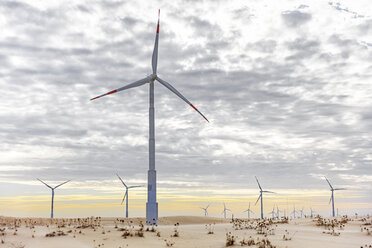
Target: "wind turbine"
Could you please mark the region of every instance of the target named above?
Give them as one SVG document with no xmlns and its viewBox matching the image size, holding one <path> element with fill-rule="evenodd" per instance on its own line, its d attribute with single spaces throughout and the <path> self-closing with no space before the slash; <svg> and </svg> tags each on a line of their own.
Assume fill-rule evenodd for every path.
<svg viewBox="0 0 372 248">
<path fill-rule="evenodd" d="M 261 219 L 263 219 L 263 193 L 274 193 L 276 192 L 267 191 L 263 191 L 261 186 L 260 185 L 259 181 L 258 181 L 257 177 L 255 177 L 257 182 L 260 189 L 260 194 L 255 204 L 255 206 L 260 199 L 261 197 Z"/>
<path fill-rule="evenodd" d="M 311 209 L 313 208 L 310 208 L 311 212 L 310 217 L 313 218 L 313 213 L 316 212 Z"/>
<path fill-rule="evenodd" d="M 295 203 L 294 206 L 294 207 L 292 212 L 290 213 L 293 214 L 293 218 L 295 219 L 296 217 L 296 213 L 298 213 L 298 212 L 295 207 Z"/>
<path fill-rule="evenodd" d="M 279 210 L 278 205 L 277 206 L 277 210 L 276 215 L 277 219 L 280 219 L 280 212 L 283 212 Z"/>
<path fill-rule="evenodd" d="M 55 217 L 54 216 L 54 190 L 57 188 L 70 181 L 70 180 L 64 182 L 54 187 L 52 187 L 47 184 L 41 180 L 37 178 L 37 180 L 38 180 L 44 184 L 45 185 L 52 190 L 51 208 L 51 218 Z"/>
<path fill-rule="evenodd" d="M 226 211 L 230 211 L 231 213 L 231 210 L 226 208 L 225 202 L 224 204 L 223 202 L 224 206 L 224 209 L 221 214 L 223 213 L 224 215 L 225 220 L 226 218 Z"/>
<path fill-rule="evenodd" d="M 149 85 L 149 153 L 148 190 L 147 200 L 146 207 L 146 225 L 158 225 L 158 204 L 156 198 L 156 181 L 155 158 L 155 123 L 154 100 L 154 88 L 155 80 L 165 87 L 171 91 L 188 104 L 202 116 L 205 120 L 209 122 L 205 116 L 190 102 L 178 91 L 169 83 L 159 78 L 157 74 L 158 46 L 159 38 L 159 33 L 160 11 L 159 9 L 158 17 L 157 30 L 156 32 L 154 48 L 152 56 L 152 74 L 144 78 L 129 84 L 93 98 L 89 100 L 92 100 L 115 93 L 132 88 L 141 86 L 148 83 Z"/>
<path fill-rule="evenodd" d="M 300 209 L 302 210 L 299 210 L 301 217 L 299 218 L 303 218 L 303 212 L 304 208 Z"/>
<path fill-rule="evenodd" d="M 346 190 L 346 188 L 333 188 L 331 184 L 327 178 L 325 176 L 325 178 L 328 183 L 330 187 L 330 191 L 333 193 L 331 193 L 331 197 L 329 203 L 329 205 L 332 201 L 332 216 L 335 217 L 334 201 L 334 191 L 341 190 Z"/>
<path fill-rule="evenodd" d="M 204 210 L 205 217 L 206 216 L 208 216 L 208 211 L 207 210 L 211 204 L 208 204 L 207 207 L 204 208 L 200 207 L 200 208 Z"/>
<path fill-rule="evenodd" d="M 128 202 L 129 194 L 128 196 L 129 189 L 134 188 L 141 187 L 143 187 L 139 185 L 135 186 L 130 186 L 128 187 L 121 178 L 118 174 L 116 174 L 124 186 L 125 186 L 126 190 L 125 194 L 121 203 L 122 205 L 124 201 L 126 198 L 126 218 L 128 218 Z"/>
<path fill-rule="evenodd" d="M 274 204 L 272 211 L 268 213 L 272 215 L 272 219 L 276 218 L 275 217 L 275 206 Z"/>
<path fill-rule="evenodd" d="M 247 210 L 246 210 L 242 212 L 247 212 L 248 216 L 248 219 L 250 219 L 250 213 L 254 213 L 250 208 L 250 204 L 249 202 L 249 206 Z"/>
</svg>

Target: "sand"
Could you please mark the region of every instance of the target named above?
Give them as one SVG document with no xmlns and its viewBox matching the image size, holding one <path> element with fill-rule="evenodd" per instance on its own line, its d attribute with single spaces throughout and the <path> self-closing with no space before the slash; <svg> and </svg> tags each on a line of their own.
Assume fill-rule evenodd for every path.
<svg viewBox="0 0 372 248">
<path fill-rule="evenodd" d="M 247 241 L 251 239 L 256 243 L 261 240 L 261 246 L 253 244 L 249 247 L 260 247 L 317 248 L 325 247 L 330 248 L 355 248 L 372 246 L 372 218 L 344 218 L 345 223 L 341 224 L 339 218 L 332 231 L 332 227 L 317 226 L 318 220 L 307 218 L 291 220 L 287 223 L 277 223 L 261 222 L 257 220 L 235 220 L 235 227 L 230 219 L 202 217 L 176 216 L 159 218 L 159 226 L 152 231 L 151 226 L 147 232 L 145 225 L 142 232 L 138 232 L 140 223 L 146 221 L 142 218 L 100 218 L 78 219 L 60 219 L 22 218 L 0 217 L 0 247 L 55 248 L 74 247 L 78 248 L 111 247 L 117 248 L 132 247 L 185 247 L 189 248 L 196 247 L 211 248 L 226 247 L 226 234 L 233 236 L 236 241 L 232 247 L 238 247 L 243 239 Z M 262 239 L 268 239 L 271 245 L 263 246 Z M 330 223 L 331 219 L 321 219 L 321 223 Z M 129 234 L 125 239 L 122 235 L 125 233 Z M 284 235 L 291 240 L 284 240 Z M 366 229 L 371 231 L 369 236 Z M 207 234 L 210 230 L 214 234 Z M 52 233 L 52 237 L 45 236 Z M 266 234 L 257 234 L 261 231 Z M 173 235 L 178 232 L 178 237 Z M 58 237 L 58 233 L 64 235 Z"/>
</svg>

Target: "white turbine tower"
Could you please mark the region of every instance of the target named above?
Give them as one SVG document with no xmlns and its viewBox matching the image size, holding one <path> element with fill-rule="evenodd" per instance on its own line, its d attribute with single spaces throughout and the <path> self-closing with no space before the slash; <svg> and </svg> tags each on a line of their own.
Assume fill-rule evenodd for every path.
<svg viewBox="0 0 372 248">
<path fill-rule="evenodd" d="M 242 212 L 247 212 L 248 218 L 249 220 L 250 218 L 250 213 L 254 213 L 250 208 L 250 204 L 249 202 L 249 206 L 247 210 L 246 210 Z"/>
<path fill-rule="evenodd" d="M 208 204 L 207 207 L 204 208 L 200 207 L 200 208 L 204 210 L 204 216 L 208 216 L 208 211 L 207 210 L 211 204 Z"/>
<path fill-rule="evenodd" d="M 231 210 L 226 208 L 225 202 L 224 204 L 223 202 L 224 206 L 224 209 L 221 214 L 223 213 L 224 215 L 225 220 L 226 218 L 226 211 L 230 211 L 231 213 Z"/>
<path fill-rule="evenodd" d="M 135 186 L 127 186 L 118 174 L 116 174 L 122 183 L 125 187 L 126 188 L 126 192 L 125 193 L 122 201 L 121 203 L 122 205 L 124 201 L 126 198 L 126 218 L 128 218 L 128 208 L 129 196 L 128 192 L 129 194 L 129 189 L 134 188 L 141 187 L 143 187 L 139 185 Z"/>
<path fill-rule="evenodd" d="M 127 85 L 98 96 L 91 99 L 92 100 L 115 93 L 132 88 L 141 86 L 148 83 L 149 85 L 149 127 L 149 159 L 148 182 L 148 191 L 146 207 L 146 225 L 158 225 L 158 205 L 156 197 L 156 181 L 155 158 L 155 124 L 154 101 L 154 85 L 156 80 L 162 85 L 171 91 L 188 104 L 201 115 L 204 119 L 208 121 L 206 117 L 190 102 L 178 91 L 169 83 L 159 78 L 157 74 L 158 47 L 159 37 L 159 31 L 160 9 L 159 11 L 157 27 L 154 49 L 152 56 L 152 74 L 144 78 L 134 82 Z"/>
<path fill-rule="evenodd" d="M 332 201 L 332 216 L 335 217 L 334 201 L 334 191 L 341 190 L 346 190 L 346 188 L 333 188 L 331 184 L 327 178 L 325 176 L 325 178 L 328 183 L 330 187 L 330 191 L 333 193 L 331 193 L 331 197 L 329 203 L 329 205 Z"/>
<path fill-rule="evenodd" d="M 51 218 L 54 218 L 54 190 L 57 188 L 70 181 L 70 180 L 64 182 L 54 187 L 52 187 L 47 184 L 41 180 L 37 178 L 37 180 L 38 180 L 44 184 L 45 185 L 52 190 L 51 208 Z"/>
</svg>

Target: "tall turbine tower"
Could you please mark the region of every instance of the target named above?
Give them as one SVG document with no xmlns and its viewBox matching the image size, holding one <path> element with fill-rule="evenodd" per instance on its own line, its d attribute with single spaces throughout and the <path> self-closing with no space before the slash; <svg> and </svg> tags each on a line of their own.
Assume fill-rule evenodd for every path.
<svg viewBox="0 0 372 248">
<path fill-rule="evenodd" d="M 51 208 L 51 218 L 54 218 L 54 190 L 57 188 L 70 181 L 70 180 L 64 182 L 54 187 L 52 187 L 47 184 L 41 180 L 37 178 L 37 180 L 38 180 L 44 184 L 45 185 L 52 190 Z"/>
<path fill-rule="evenodd" d="M 224 206 L 224 209 L 221 214 L 223 213 L 224 215 L 225 220 L 226 218 L 226 211 L 230 211 L 231 213 L 231 210 L 226 208 L 225 202 L 224 204 L 223 202 Z"/>
<path fill-rule="evenodd" d="M 205 217 L 206 216 L 208 216 L 208 211 L 207 210 L 211 204 L 208 204 L 207 207 L 204 208 L 200 207 L 200 208 L 204 210 Z"/>
<path fill-rule="evenodd" d="M 325 178 L 328 183 L 330 187 L 330 191 L 333 193 L 331 193 L 331 197 L 329 203 L 329 205 L 332 201 L 332 216 L 335 217 L 334 201 L 334 191 L 341 190 L 346 190 L 346 188 L 333 188 L 331 184 L 327 178 L 325 176 Z"/>
<path fill-rule="evenodd" d="M 254 213 L 250 208 L 250 204 L 249 202 L 249 206 L 247 210 L 246 210 L 242 212 L 247 212 L 248 218 L 249 220 L 250 218 L 250 213 Z"/>
<path fill-rule="evenodd" d="M 202 116 L 205 120 L 209 122 L 205 116 L 178 91 L 169 83 L 161 79 L 157 75 L 158 44 L 159 38 L 159 29 L 160 11 L 159 9 L 157 28 L 154 48 L 152 56 L 152 74 L 144 78 L 134 82 L 127 85 L 98 96 L 89 100 L 92 100 L 115 93 L 132 88 L 141 86 L 148 83 L 149 85 L 149 144 L 149 159 L 148 182 L 148 191 L 146 207 L 146 225 L 158 225 L 158 204 L 156 198 L 156 181 L 155 158 L 155 124 L 154 101 L 154 88 L 155 80 L 171 91 L 188 104 Z"/>
<path fill-rule="evenodd" d="M 259 181 L 258 181 L 257 177 L 255 177 L 257 182 L 260 189 L 260 194 L 255 204 L 255 206 L 260 199 L 261 199 L 261 219 L 263 219 L 263 193 L 274 193 L 276 192 L 267 191 L 263 191 L 261 186 L 260 185 Z"/>
<path fill-rule="evenodd" d="M 135 186 L 130 186 L 128 187 L 121 178 L 118 174 L 116 174 L 122 183 L 125 187 L 126 188 L 126 192 L 125 193 L 122 201 L 121 203 L 122 205 L 126 197 L 126 218 L 128 218 L 128 204 L 129 194 L 128 196 L 129 189 L 134 188 L 141 187 L 143 187 L 139 185 Z"/>
</svg>

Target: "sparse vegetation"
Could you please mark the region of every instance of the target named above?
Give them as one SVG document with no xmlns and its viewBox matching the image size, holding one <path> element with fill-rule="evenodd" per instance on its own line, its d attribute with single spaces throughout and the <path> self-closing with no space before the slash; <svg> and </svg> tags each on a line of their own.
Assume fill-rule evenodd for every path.
<svg viewBox="0 0 372 248">
<path fill-rule="evenodd" d="M 226 247 L 231 246 L 233 246 L 236 242 L 236 238 L 231 232 L 227 232 L 229 233 L 226 233 Z"/>
</svg>

